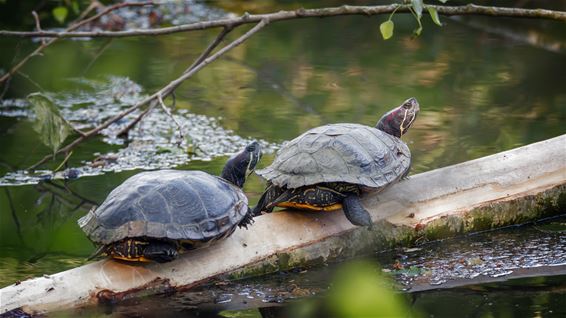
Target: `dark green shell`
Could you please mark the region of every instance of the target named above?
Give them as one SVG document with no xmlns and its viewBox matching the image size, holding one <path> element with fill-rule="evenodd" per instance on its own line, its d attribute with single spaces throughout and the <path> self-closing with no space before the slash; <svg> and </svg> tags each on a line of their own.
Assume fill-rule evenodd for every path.
<svg viewBox="0 0 566 318">
<path fill-rule="evenodd" d="M 382 188 L 397 181 L 409 171 L 411 163 L 411 153 L 406 144 L 398 138 L 372 127 L 356 124 L 343 123 L 316 127 L 287 143 L 278 151 L 276 159 L 270 166 L 262 170 L 258 170 L 257 174 L 265 178 L 278 187 L 295 188 L 321 183 L 342 182 L 359 185 L 368 188 Z"/>
<path fill-rule="evenodd" d="M 103 203 L 96 210 L 92 210 L 77 222 L 93 242 L 100 244 L 109 244 L 130 237 L 141 237 L 180 240 L 207 241 L 232 231 L 248 212 L 247 199 L 242 190 L 221 178 L 199 171 L 160 170 L 140 173 L 130 178 L 111 192 Z"/>
</svg>

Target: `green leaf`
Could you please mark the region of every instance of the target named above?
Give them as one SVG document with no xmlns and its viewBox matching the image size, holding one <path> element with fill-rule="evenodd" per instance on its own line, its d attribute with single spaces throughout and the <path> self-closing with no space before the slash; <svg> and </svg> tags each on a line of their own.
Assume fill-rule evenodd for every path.
<svg viewBox="0 0 566 318">
<path fill-rule="evenodd" d="M 438 0 L 439 2 L 444 3 L 448 2 L 448 0 Z"/>
<path fill-rule="evenodd" d="M 383 22 L 380 26 L 380 31 L 384 40 L 387 40 L 392 37 L 394 29 L 394 24 L 392 20 L 390 20 Z"/>
<path fill-rule="evenodd" d="M 437 25 L 440 26 L 442 26 L 442 23 L 440 22 L 438 13 L 436 9 L 432 7 L 427 7 L 427 9 L 433 22 Z"/>
<path fill-rule="evenodd" d="M 32 93 L 27 98 L 30 103 L 31 104 L 36 115 L 36 121 L 34 125 L 34 130 L 38 133 L 41 140 L 44 144 L 52 149 L 54 153 L 58 150 L 60 146 L 71 132 L 71 128 L 67 121 L 61 116 L 57 108 L 49 98 L 39 93 Z"/>
<path fill-rule="evenodd" d="M 411 3 L 414 10 L 417 15 L 417 17 L 420 21 L 421 16 L 422 18 L 423 4 L 423 0 L 411 0 Z"/>
<path fill-rule="evenodd" d="M 62 6 L 58 6 L 52 10 L 53 17 L 60 23 L 63 24 L 68 14 L 68 10 L 66 7 Z"/>
</svg>

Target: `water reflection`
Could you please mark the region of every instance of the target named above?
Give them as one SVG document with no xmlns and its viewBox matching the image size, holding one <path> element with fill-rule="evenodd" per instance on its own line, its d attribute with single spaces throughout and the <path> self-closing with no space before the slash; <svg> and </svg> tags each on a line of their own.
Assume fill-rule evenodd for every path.
<svg viewBox="0 0 566 318">
<path fill-rule="evenodd" d="M 186 152 L 171 160 L 180 169 L 200 169 L 218 175 L 225 159 L 222 155 L 248 138 L 258 138 L 274 144 L 291 139 L 313 126 L 336 122 L 353 122 L 373 125 L 383 113 L 409 96 L 416 96 L 422 104 L 421 114 L 405 138 L 413 153 L 415 173 L 468 160 L 566 133 L 566 72 L 566 55 L 556 51 L 541 50 L 536 46 L 446 19 L 444 28 L 439 29 L 426 20 L 423 36 L 413 39 L 410 35 L 414 25 L 410 17 L 395 17 L 396 35 L 388 42 L 381 41 L 377 27 L 383 18 L 342 17 L 331 19 L 303 20 L 273 24 L 222 59 L 210 65 L 177 90 L 178 116 L 189 118 L 186 126 L 193 126 L 202 143 L 219 150 L 210 161 L 186 161 Z M 70 114 L 83 114 L 82 120 L 96 119 L 103 112 L 113 112 L 139 98 L 140 92 L 152 92 L 179 75 L 216 35 L 214 30 L 152 38 L 137 38 L 116 40 L 62 41 L 50 48 L 44 56 L 33 59 L 23 70 L 35 83 L 22 76 L 15 76 L 0 109 L 0 175 L 29 166 L 50 151 L 38 142 L 29 120 L 29 112 L 21 99 L 31 92 L 42 90 L 64 97 L 81 98 L 89 104 L 67 103 L 61 98 L 59 106 L 69 106 Z M 112 189 L 138 171 L 123 171 L 75 180 L 54 180 L 33 185 L 0 187 L 0 285 L 4 286 L 28 277 L 57 272 L 83 263 L 93 248 L 75 223 L 94 204 L 101 202 Z M 483 314 L 493 307 L 489 303 L 520 307 L 510 313 L 534 316 L 539 310 L 556 310 L 562 293 L 541 293 L 541 298 L 514 294 L 507 300 L 477 292 L 452 294 L 448 291 L 419 298 L 416 303 L 423 311 L 441 314 L 446 303 L 457 304 L 473 299 L 470 316 Z M 286 301 L 286 295 L 305 296 L 305 290 L 317 292 L 328 287 L 314 282 L 320 276 L 310 270 L 308 274 L 286 273 L 257 282 L 257 290 L 271 296 L 267 303 Z M 101 138 L 78 147 L 69 163 L 70 168 L 112 158 L 99 156 L 124 151 L 125 146 Z M 545 34 L 545 43 L 564 43 L 563 25 L 530 20 L 521 22 L 531 33 Z M 36 45 L 25 40 L 1 38 L 0 63 L 4 69 L 18 52 L 28 51 Z M 161 113 L 143 127 L 148 136 L 172 144 L 170 125 Z M 218 303 L 233 305 L 239 299 L 252 303 L 248 296 L 259 298 L 253 288 L 248 295 L 239 295 L 247 286 L 237 285 L 218 292 Z M 123 157 L 131 167 L 155 168 L 153 158 L 158 150 L 151 147 L 150 154 Z M 108 83 L 109 74 L 138 88 L 116 97 L 120 83 L 110 81 L 110 87 L 92 89 L 93 83 Z M 292 287 L 288 281 L 280 284 L 288 294 L 270 292 L 281 277 L 298 280 L 302 274 L 311 284 Z M 246 192 L 254 203 L 263 188 L 262 181 L 255 177 L 246 183 Z M 283 308 L 221 314 L 227 316 L 256 316 Z M 247 11 L 230 3 L 212 3 L 230 10 Z M 206 308 L 205 304 L 186 300 L 185 313 L 195 306 Z M 424 258 L 433 259 L 442 253 L 442 248 L 437 248 Z M 257 10 L 269 11 L 275 4 L 264 2 Z M 395 259 L 381 262 L 386 269 L 392 269 Z M 162 154 L 175 154 L 175 148 L 164 147 Z M 506 25 L 509 21 L 489 20 L 494 24 Z M 273 157 L 265 156 L 261 164 L 268 164 Z M 408 254 L 406 268 L 414 267 Z"/>
</svg>

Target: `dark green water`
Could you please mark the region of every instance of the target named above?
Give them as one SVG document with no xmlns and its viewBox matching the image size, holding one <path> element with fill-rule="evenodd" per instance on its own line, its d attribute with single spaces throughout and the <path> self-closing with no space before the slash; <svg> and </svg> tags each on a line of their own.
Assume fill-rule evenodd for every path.
<svg viewBox="0 0 566 318">
<path fill-rule="evenodd" d="M 421 105 L 421 115 L 404 139 L 410 146 L 414 160 L 412 174 L 476 158 L 560 135 L 566 133 L 566 80 L 565 25 L 553 22 L 473 19 L 478 23 L 528 33 L 534 42 L 513 39 L 470 26 L 468 22 L 443 19 L 445 26 L 441 29 L 426 21 L 424 33 L 414 40 L 411 35 L 414 24 L 409 17 L 395 17 L 396 26 L 394 38 L 388 41 L 381 40 L 378 29 L 383 18 L 348 17 L 303 20 L 273 24 L 214 64 L 208 66 L 176 90 L 177 108 L 218 119 L 217 125 L 234 133 L 221 132 L 216 139 L 202 139 L 201 145 L 211 141 L 231 143 L 229 136 L 258 139 L 275 144 L 291 139 L 310 128 L 327 123 L 352 122 L 373 125 L 383 113 L 412 96 L 417 97 Z M 112 189 L 139 170 L 82 177 L 77 180 L 14 186 L 0 186 L 0 287 L 26 278 L 57 272 L 83 264 L 93 248 L 75 222 L 94 205 L 99 204 Z M 143 93 L 151 93 L 179 75 L 215 36 L 216 30 L 151 38 L 147 37 L 115 40 L 61 41 L 48 49 L 44 56 L 35 58 L 22 69 L 23 74 L 13 78 L 5 99 L 20 99 L 33 92 L 40 91 L 57 94 L 59 100 L 81 91 L 85 79 L 99 83 L 109 83 L 109 77 L 128 78 L 141 87 Z M 23 105 L 24 116 L 16 116 L 13 108 L 2 104 L 0 119 L 0 176 L 27 167 L 51 151 L 39 141 Z M 69 163 L 70 167 L 80 167 L 100 154 L 118 151 L 124 146 L 109 144 L 102 137 L 88 142 L 76 149 Z M 0 42 L 0 68 L 6 69 L 15 56 L 21 57 L 36 45 L 28 41 L 2 38 Z M 193 160 L 178 167 L 184 169 L 201 169 L 218 175 L 226 158 L 221 150 L 208 160 Z M 263 189 L 262 180 L 252 176 L 245 188 L 253 204 Z M 561 43 L 558 50 L 550 51 L 538 43 L 546 41 Z M 267 165 L 273 157 L 265 155 L 262 164 Z M 60 163 L 60 159 L 46 166 L 52 169 Z M 80 110 L 81 105 L 72 104 L 70 110 Z M 170 135 L 174 135 L 175 125 L 169 124 Z M 441 302 L 430 296 L 427 302 Z"/>
</svg>

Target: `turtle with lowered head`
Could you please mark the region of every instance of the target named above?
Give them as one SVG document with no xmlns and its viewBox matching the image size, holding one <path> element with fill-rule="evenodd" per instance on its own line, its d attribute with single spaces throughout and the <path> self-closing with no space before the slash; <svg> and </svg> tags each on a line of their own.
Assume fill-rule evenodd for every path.
<svg viewBox="0 0 566 318">
<path fill-rule="evenodd" d="M 411 155 L 409 147 L 399 138 L 408 131 L 415 120 L 420 109 L 416 98 L 410 98 L 397 107 L 383 115 L 375 127 L 348 123 L 332 124 L 314 128 L 287 143 L 279 150 L 273 163 L 266 168 L 255 172 L 268 181 L 266 189 L 253 211 L 254 215 L 259 215 L 262 211 L 270 212 L 276 207 L 291 208 L 314 211 L 330 211 L 342 208 L 348 220 L 355 225 L 368 226 L 372 224 L 371 216 L 360 202 L 360 195 L 365 192 L 382 190 L 408 175 L 411 164 Z"/>
<path fill-rule="evenodd" d="M 247 198 L 242 190 L 246 177 L 253 171 L 261 156 L 261 145 L 254 141 L 226 162 L 220 178 L 201 171 L 163 170 L 139 173 L 128 179 L 112 191 L 99 207 L 92 210 L 78 221 L 79 225 L 89 238 L 100 247 L 93 257 L 102 254 L 119 260 L 149 262 L 167 262 L 175 259 L 180 251 L 207 246 L 232 234 L 237 226 L 246 227 L 252 223 L 252 215 Z"/>
</svg>

